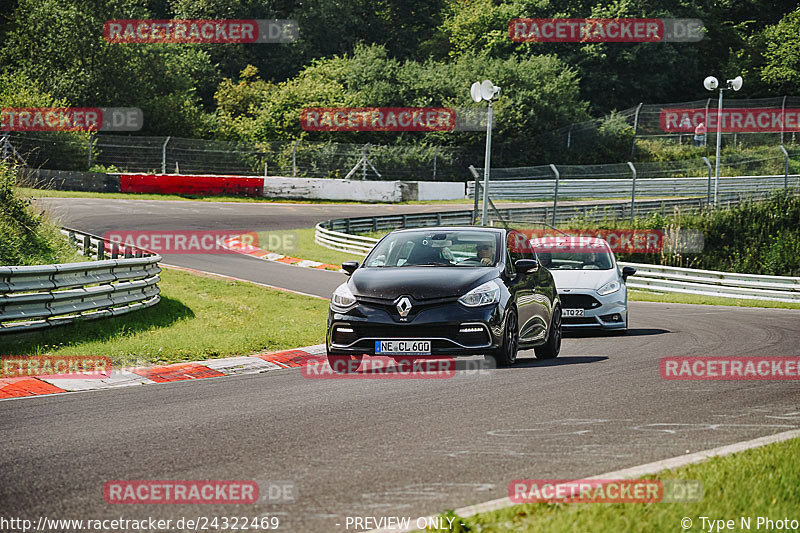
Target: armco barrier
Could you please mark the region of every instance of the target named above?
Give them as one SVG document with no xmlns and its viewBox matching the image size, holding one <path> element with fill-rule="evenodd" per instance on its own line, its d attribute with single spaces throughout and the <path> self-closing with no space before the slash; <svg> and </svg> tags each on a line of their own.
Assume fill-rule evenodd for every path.
<svg viewBox="0 0 800 533">
<path fill-rule="evenodd" d="M 76 321 L 116 316 L 155 305 L 160 299 L 158 286 L 161 256 L 142 250 L 128 248 L 93 235 L 64 228 L 63 232 L 88 256 L 97 255 L 101 260 L 76 263 L 28 266 L 0 266 L 0 333 L 27 331 Z"/>
<path fill-rule="evenodd" d="M 746 299 L 756 299 L 787 302 L 800 302 L 800 277 L 769 276 L 682 268 L 658 265 L 620 262 L 620 266 L 631 266 L 637 269 L 636 275 L 628 279 L 627 284 L 629 288 L 650 290 L 658 292 L 672 292 Z"/>
<path fill-rule="evenodd" d="M 672 292 L 722 297 L 790 302 L 800 302 L 800 277 L 769 276 L 693 269 L 647 264 L 620 262 L 620 266 L 634 266 L 637 270 L 637 274 L 627 280 L 628 287 L 659 292 Z M 366 255 L 379 240 L 350 233 L 445 225 L 467 225 L 471 223 L 472 211 L 445 212 L 353 218 L 328 220 L 317 225 L 315 229 L 315 241 L 322 246 L 362 256 Z M 516 208 L 498 210 L 506 219 L 516 222 L 539 222 L 550 219 L 544 208 Z M 588 209 L 584 215 L 598 212 L 603 213 L 600 209 L 629 209 L 627 204 L 596 204 L 592 205 L 564 206 L 558 212 L 558 221 L 565 221 L 577 214 L 574 210 Z M 667 206 L 679 205 L 684 208 L 703 205 L 702 200 L 693 199 L 694 205 L 684 200 L 636 202 L 635 212 L 641 214 Z M 728 194 L 727 201 L 733 203 L 736 199 Z"/>
<path fill-rule="evenodd" d="M 633 180 L 629 177 L 594 179 L 589 178 L 579 179 L 561 178 L 558 183 L 558 193 L 560 198 L 631 198 Z M 675 197 L 706 196 L 708 192 L 714 190 L 713 179 L 710 186 L 708 177 L 666 178 L 640 178 L 636 179 L 636 195 L 640 197 L 653 196 L 671 196 Z M 556 179 L 531 178 L 524 179 L 495 179 L 490 181 L 489 188 L 490 196 L 494 199 L 553 199 Z M 717 194 L 740 193 L 745 191 L 749 193 L 760 193 L 783 189 L 787 185 L 792 188 L 800 185 L 800 175 L 792 174 L 786 176 L 782 175 L 720 177 Z M 474 181 L 467 184 L 469 198 L 474 198 Z"/>
</svg>

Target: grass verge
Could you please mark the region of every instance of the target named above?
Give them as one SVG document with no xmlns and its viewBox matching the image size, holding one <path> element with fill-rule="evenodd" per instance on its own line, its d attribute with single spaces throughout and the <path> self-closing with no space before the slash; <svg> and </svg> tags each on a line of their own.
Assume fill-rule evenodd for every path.
<svg viewBox="0 0 800 533">
<path fill-rule="evenodd" d="M 253 284 L 165 269 L 160 282 L 162 301 L 153 307 L 114 318 L 89 321 L 36 332 L 3 336 L 0 352 L 5 355 L 39 355 L 48 354 L 109 356 L 115 364 L 167 363 L 246 354 L 262 350 L 277 350 L 317 344 L 324 341 L 327 304 L 325 300 L 266 288 Z"/>
<path fill-rule="evenodd" d="M 677 479 L 702 481 L 705 495 L 701 501 L 692 503 L 608 504 L 593 503 L 573 504 L 523 504 L 465 518 L 456 518 L 453 529 L 445 530 L 452 533 L 479 532 L 485 533 L 496 532 L 661 531 L 709 531 L 708 521 L 704 529 L 701 518 L 735 520 L 735 531 L 778 528 L 757 527 L 757 517 L 767 517 L 775 521 L 786 518 L 800 520 L 797 503 L 800 499 L 800 470 L 796 467 L 800 460 L 800 437 L 783 442 L 776 443 L 672 470 L 665 471 L 656 476 L 642 476 L 651 479 L 668 480 Z M 751 518 L 750 528 L 741 527 L 741 517 Z M 682 528 L 682 520 L 691 519 L 689 527 Z M 443 516 L 455 517 L 451 511 Z"/>
<path fill-rule="evenodd" d="M 340 265 L 345 261 L 362 261 L 364 256 L 329 249 L 319 245 L 314 240 L 315 228 L 258 232 L 259 246 L 263 249 L 289 256 L 336 265 Z M 276 246 L 270 244 L 270 236 L 274 238 L 276 234 L 284 234 L 293 236 L 294 238 L 286 240 L 287 246 L 280 245 Z M 282 244 L 283 239 L 277 239 Z"/>
<path fill-rule="evenodd" d="M 628 295 L 630 300 L 637 301 L 695 304 L 704 305 L 718 305 L 744 307 L 775 308 L 796 309 L 800 309 L 800 303 L 784 302 L 764 300 L 744 299 L 677 293 L 658 293 L 654 292 L 629 289 Z"/>
</svg>

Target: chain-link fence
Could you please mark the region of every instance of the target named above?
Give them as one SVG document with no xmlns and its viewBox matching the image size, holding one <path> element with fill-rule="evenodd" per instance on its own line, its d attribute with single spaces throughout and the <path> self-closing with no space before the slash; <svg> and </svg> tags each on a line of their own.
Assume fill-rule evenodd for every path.
<svg viewBox="0 0 800 533">
<path fill-rule="evenodd" d="M 79 138 L 61 133 L 40 132 L 20 133 L 6 133 L 0 140 L 0 149 L 13 153 L 28 167 L 82 171 L 99 166 L 111 171 L 134 172 L 329 177 L 364 179 L 461 181 L 465 179 L 468 152 L 461 148 L 424 145 L 368 145 L 327 142 L 267 142 L 255 144 L 170 137 L 127 136 L 95 134 Z"/>
<path fill-rule="evenodd" d="M 687 110 L 698 112 L 705 124 L 709 126 L 709 115 L 714 125 L 718 106 L 716 92 L 714 97 L 701 100 L 663 104 L 640 104 L 614 113 L 605 117 L 568 125 L 536 136 L 537 143 L 574 153 L 594 148 L 607 129 L 611 135 L 617 135 L 620 131 L 615 121 L 631 127 L 630 143 L 631 157 L 635 155 L 637 142 L 658 140 L 665 143 L 692 146 L 696 124 L 691 120 L 684 123 L 685 113 L 676 113 L 678 120 L 667 120 L 668 111 Z M 797 119 L 797 112 L 800 107 L 800 96 L 790 96 L 756 99 L 738 99 L 729 96 L 723 100 L 723 116 L 726 110 L 771 110 L 769 123 L 747 125 L 745 116 L 739 126 L 739 131 L 721 132 L 722 146 L 734 145 L 738 147 L 795 144 L 800 138 L 797 134 L 800 129 Z M 716 128 L 708 127 L 704 145 L 714 146 L 716 142 Z M 754 129 L 771 131 L 745 131 Z"/>
</svg>

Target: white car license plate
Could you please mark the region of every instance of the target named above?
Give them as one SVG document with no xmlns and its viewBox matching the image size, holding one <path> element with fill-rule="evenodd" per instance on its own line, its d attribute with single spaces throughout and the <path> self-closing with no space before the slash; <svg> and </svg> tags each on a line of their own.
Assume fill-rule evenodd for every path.
<svg viewBox="0 0 800 533">
<path fill-rule="evenodd" d="M 406 340 L 384 340 L 376 341 L 375 346 L 375 351 L 376 355 L 430 355 L 431 351 L 431 341 L 427 340 L 420 340 L 408 339 Z"/>
<path fill-rule="evenodd" d="M 563 309 L 563 316 L 566 317 L 583 317 L 584 315 L 584 309 L 580 308 L 578 309 Z"/>
</svg>

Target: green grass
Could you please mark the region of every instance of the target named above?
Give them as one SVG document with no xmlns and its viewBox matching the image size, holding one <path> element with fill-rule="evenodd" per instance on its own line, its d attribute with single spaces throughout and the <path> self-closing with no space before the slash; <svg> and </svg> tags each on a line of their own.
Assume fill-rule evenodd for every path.
<svg viewBox="0 0 800 533">
<path fill-rule="evenodd" d="M 800 303 L 772 301 L 721 297 L 679 293 L 660 293 L 641 290 L 637 290 L 629 289 L 628 295 L 630 300 L 639 301 L 694 304 L 707 305 L 718 305 L 744 307 L 775 308 L 796 309 L 800 309 Z"/>
<path fill-rule="evenodd" d="M 334 265 L 340 265 L 345 261 L 362 261 L 364 256 L 329 249 L 315 243 L 314 238 L 315 228 L 306 228 L 281 231 L 270 231 L 258 232 L 259 244 L 261 248 L 288 256 L 317 261 Z M 292 239 L 293 245 L 285 246 L 270 246 L 270 235 L 291 235 L 295 237 Z"/>
<path fill-rule="evenodd" d="M 0 265 L 32 265 L 77 262 L 85 260 L 68 242 L 60 232 L 58 227 L 31 207 L 29 199 L 20 194 L 15 185 L 15 172 L 0 161 Z"/>
<path fill-rule="evenodd" d="M 794 439 L 761 447 L 664 472 L 656 476 L 644 476 L 642 478 L 696 480 L 703 482 L 704 496 L 701 501 L 692 503 L 608 504 L 595 503 L 553 504 L 544 503 L 519 505 L 466 518 L 456 518 L 451 533 L 478 532 L 611 532 L 633 531 L 672 532 L 685 531 L 681 527 L 681 520 L 688 517 L 693 523 L 687 531 L 703 531 L 701 516 L 717 519 L 735 519 L 736 531 L 748 530 L 740 528 L 740 517 L 752 517 L 751 530 L 756 530 L 756 519 L 760 516 L 776 520 L 786 518 L 800 520 L 798 513 L 800 498 L 800 439 Z M 451 512 L 443 516 L 456 516 Z M 763 524 L 759 530 L 766 530 Z"/>
<path fill-rule="evenodd" d="M 317 344 L 324 341 L 327 306 L 326 300 L 265 288 L 254 284 L 164 269 L 161 275 L 162 301 L 153 307 L 110 319 L 101 319 L 34 332 L 3 336 L 0 353 L 8 355 L 32 354 L 107 355 L 117 364 L 174 362 L 246 354 L 262 350 L 277 350 Z"/>
</svg>

